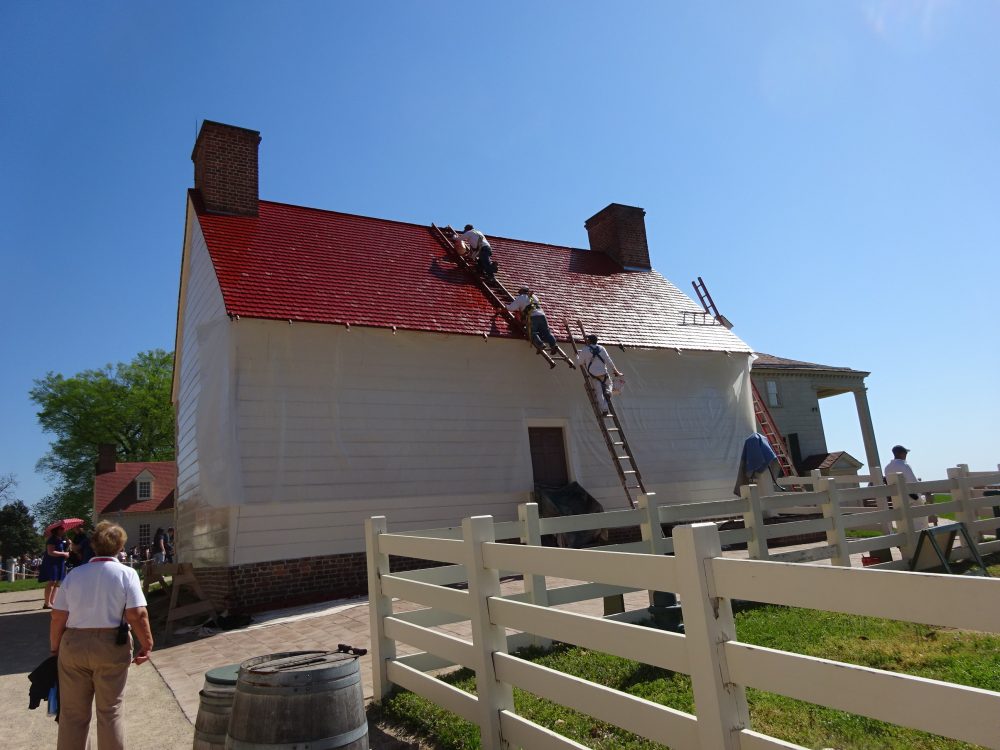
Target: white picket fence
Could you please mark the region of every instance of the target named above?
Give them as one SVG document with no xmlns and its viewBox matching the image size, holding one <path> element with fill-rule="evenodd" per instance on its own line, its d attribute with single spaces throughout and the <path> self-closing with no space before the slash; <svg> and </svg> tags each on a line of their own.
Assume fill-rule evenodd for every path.
<svg viewBox="0 0 1000 750">
<path fill-rule="evenodd" d="M 36 570 L 30 570 L 18 560 L 14 558 L 9 558 L 4 567 L 4 576 L 5 580 L 11 582 L 21 580 L 37 578 L 38 574 Z"/>
<path fill-rule="evenodd" d="M 1000 748 L 1000 693 L 788 653 L 737 642 L 730 601 L 738 599 L 1000 633 L 1000 580 L 755 560 L 734 560 L 721 557 L 721 544 L 742 541 L 766 548 L 766 534 L 787 535 L 789 523 L 720 533 L 714 523 L 674 528 L 674 539 L 663 539 L 658 526 L 695 510 L 656 505 L 641 497 L 638 510 L 541 520 L 533 503 L 520 508 L 518 522 L 496 523 L 488 516 L 466 519 L 459 528 L 390 534 L 384 516 L 366 521 L 374 691 L 379 700 L 395 685 L 407 688 L 480 726 L 483 747 L 564 748 L 584 747 L 514 713 L 512 687 L 516 686 L 679 750 L 794 748 L 798 746 L 752 731 L 744 692 L 751 687 L 993 748 Z M 691 675 L 698 716 L 671 709 L 510 656 L 518 647 L 554 639 Z M 823 516 L 834 563 L 857 541 L 869 548 L 891 541 L 907 544 L 906 520 L 923 512 L 904 501 L 891 511 L 863 509 L 855 514 L 840 513 L 846 499 L 836 483 L 815 479 L 823 488 L 794 496 L 826 507 Z M 600 618 L 552 608 L 558 605 L 640 590 L 678 592 L 686 630 L 684 635 L 637 626 L 623 618 Z M 954 511 L 977 534 L 998 524 L 979 526 L 978 512 L 998 499 L 977 500 L 975 488 L 1000 482 L 1000 473 L 972 473 L 960 467 L 948 480 L 917 491 L 951 493 L 952 502 L 933 506 L 935 512 Z M 539 547 L 542 534 L 595 528 L 641 525 L 643 542 L 584 550 Z M 848 540 L 841 531 L 854 527 L 853 515 L 867 516 L 855 525 L 897 521 L 905 530 L 878 539 Z M 455 664 L 475 670 L 477 695 L 468 694 L 427 674 Z M 389 555 L 423 559 L 443 566 L 391 574 Z M 769 501 L 749 490 L 741 500 L 723 501 L 752 516 Z M 524 576 L 524 592 L 502 597 L 499 580 L 514 573 Z M 471 642 L 437 628 L 465 621 L 471 623 Z M 546 589 L 545 576 L 582 582 L 577 585 Z M 417 610 L 394 612 L 394 598 L 419 605 Z M 893 484 L 893 504 L 914 488 Z M 420 650 L 414 654 L 397 657 L 397 642 Z M 497 538 L 520 538 L 526 545 L 496 543 Z M 865 499 L 881 488 L 865 488 Z M 467 582 L 466 591 L 451 585 Z"/>
</svg>

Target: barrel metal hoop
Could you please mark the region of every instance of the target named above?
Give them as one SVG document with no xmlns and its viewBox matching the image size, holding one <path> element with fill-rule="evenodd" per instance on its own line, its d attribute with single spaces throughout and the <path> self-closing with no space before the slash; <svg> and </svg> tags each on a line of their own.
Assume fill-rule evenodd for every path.
<svg viewBox="0 0 1000 750">
<path fill-rule="evenodd" d="M 226 742 L 227 737 L 226 733 L 218 734 L 214 734 L 206 732 L 203 730 L 196 729 L 194 735 L 196 739 L 200 739 L 207 743 L 215 745 L 224 746 Z"/>
<path fill-rule="evenodd" d="M 237 694 L 242 693 L 258 695 L 298 695 L 325 692 L 345 688 L 360 682 L 361 678 L 359 671 L 345 677 L 335 680 L 295 685 L 259 685 L 240 682 L 237 688 Z"/>
<path fill-rule="evenodd" d="M 199 707 L 199 712 L 203 712 L 221 716 L 223 715 L 227 716 L 231 714 L 232 702 L 231 700 L 230 702 L 224 705 L 220 705 L 208 703 L 202 703 Z"/>
<path fill-rule="evenodd" d="M 333 737 L 289 743 L 257 743 L 240 740 L 227 736 L 226 743 L 227 750 L 336 750 L 355 741 L 368 734 L 368 726 L 367 721 L 363 721 L 359 726 L 349 731 Z"/>
</svg>

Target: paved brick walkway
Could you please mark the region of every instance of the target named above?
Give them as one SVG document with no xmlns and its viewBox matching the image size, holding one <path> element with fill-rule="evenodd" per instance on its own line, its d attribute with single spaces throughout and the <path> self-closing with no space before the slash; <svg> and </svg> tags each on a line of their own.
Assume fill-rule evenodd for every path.
<svg viewBox="0 0 1000 750">
<path fill-rule="evenodd" d="M 370 650 L 370 626 L 368 602 L 367 598 L 346 602 L 330 602 L 325 610 L 305 613 L 239 630 L 221 632 L 189 642 L 157 648 L 153 653 L 152 662 L 175 696 L 186 716 L 193 722 L 197 715 L 200 691 L 203 685 L 205 672 L 216 667 L 236 663 L 255 656 L 285 651 L 306 650 L 335 650 L 340 642 Z M 601 599 L 566 606 L 574 611 L 600 616 L 604 613 Z M 359 661 L 366 698 L 372 695 L 371 657 L 367 655 Z M 440 630 L 471 640 L 471 628 L 468 621 L 441 626 Z M 626 608 L 630 610 L 648 607 L 648 594 L 642 591 L 626 595 Z M 502 587 L 505 595 L 523 591 L 522 580 L 504 582 Z M 570 585 L 575 582 L 548 578 L 549 588 Z M 408 602 L 396 602 L 395 611 L 399 612 L 417 608 Z M 403 655 L 417 651 L 400 644 L 399 653 Z"/>
</svg>

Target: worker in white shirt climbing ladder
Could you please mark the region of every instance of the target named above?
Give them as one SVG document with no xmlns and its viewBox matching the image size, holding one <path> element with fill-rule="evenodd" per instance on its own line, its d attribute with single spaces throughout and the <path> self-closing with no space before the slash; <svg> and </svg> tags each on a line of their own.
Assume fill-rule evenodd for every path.
<svg viewBox="0 0 1000 750">
<path fill-rule="evenodd" d="M 471 224 L 466 224 L 463 231 L 455 234 L 456 248 L 461 254 L 466 255 L 459 243 L 463 243 L 468 249 L 468 253 L 476 262 L 478 270 L 487 278 L 492 278 L 498 267 L 492 259 L 492 249 L 484 234 L 478 230 Z"/>
<path fill-rule="evenodd" d="M 518 296 L 506 305 L 507 311 L 519 313 L 532 343 L 541 351 L 547 344 L 550 354 L 561 354 L 554 336 L 551 332 L 547 322 L 547 318 L 542 310 L 538 299 L 529 287 L 523 286 L 518 291 Z"/>
<path fill-rule="evenodd" d="M 599 345 L 597 335 L 591 334 L 586 337 L 586 345 L 579 350 L 577 357 L 578 362 L 584 369 L 602 415 L 610 416 L 609 403 L 612 392 L 612 375 L 621 376 L 622 374 L 615 365 L 604 346 Z"/>
</svg>

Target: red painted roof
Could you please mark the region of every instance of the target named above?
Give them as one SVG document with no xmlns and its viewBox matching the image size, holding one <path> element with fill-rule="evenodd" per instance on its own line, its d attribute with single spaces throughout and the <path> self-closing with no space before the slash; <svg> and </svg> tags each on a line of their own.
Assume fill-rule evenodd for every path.
<svg viewBox="0 0 1000 750">
<path fill-rule="evenodd" d="M 165 511 L 174 509 L 177 472 L 176 462 L 171 461 L 163 462 L 146 462 L 116 463 L 114 471 L 96 475 L 94 490 L 95 515 L 123 512 L 140 512 Z M 135 480 L 147 468 L 153 476 L 152 485 L 152 498 L 140 501 L 137 498 L 137 488 Z"/>
<path fill-rule="evenodd" d="M 217 275 L 228 314 L 242 317 L 369 326 L 456 334 L 516 336 L 467 274 L 452 262 L 426 226 L 261 201 L 258 218 L 197 213 Z M 606 342 L 633 346 L 742 351 L 750 348 L 723 326 L 683 324 L 682 311 L 700 312 L 702 308 L 656 272 L 627 272 L 605 253 L 502 238 L 487 234 L 501 268 L 497 278 L 509 289 L 525 284 L 534 288 L 556 337 L 565 338 L 564 323 L 581 319 L 588 330 L 601 334 Z"/>
</svg>

